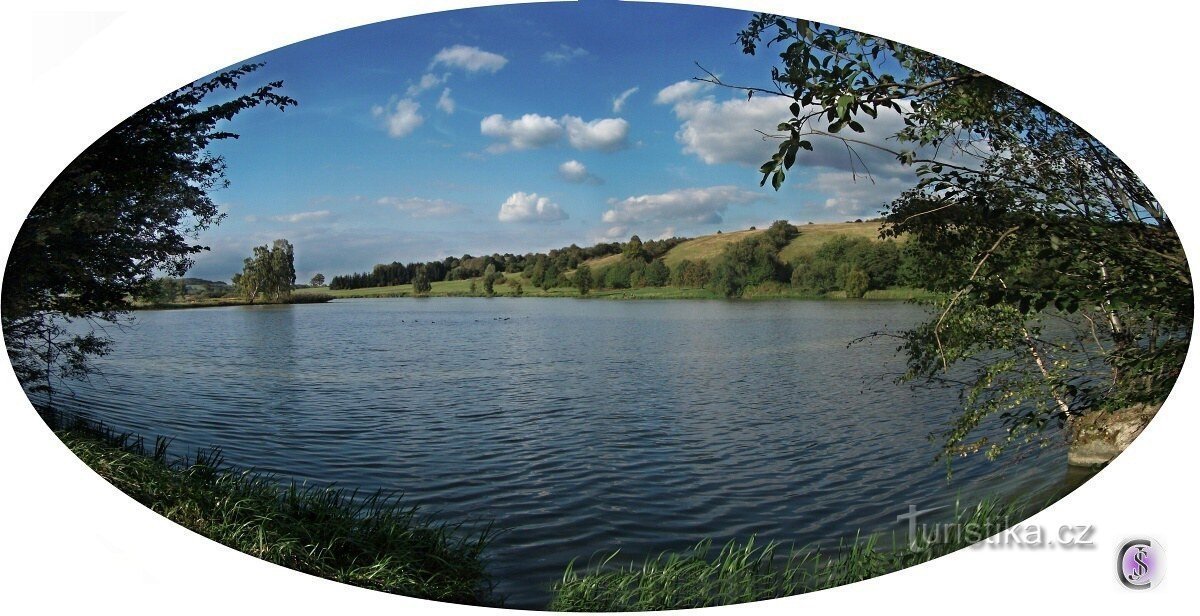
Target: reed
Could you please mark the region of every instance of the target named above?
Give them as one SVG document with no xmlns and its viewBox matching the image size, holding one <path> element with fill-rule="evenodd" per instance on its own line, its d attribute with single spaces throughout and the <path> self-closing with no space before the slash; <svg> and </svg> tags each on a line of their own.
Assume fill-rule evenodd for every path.
<svg viewBox="0 0 1200 616">
<path fill-rule="evenodd" d="M 102 425 L 72 417 L 47 414 L 47 421 L 70 450 L 103 478 L 150 509 L 210 539 L 266 561 L 336 581 L 395 594 L 464 604 L 499 605 L 481 555 L 494 534 L 490 526 L 475 530 L 430 519 L 395 496 L 381 492 L 365 494 L 334 488 L 312 487 L 281 483 L 271 476 L 227 468 L 217 450 L 200 451 L 189 457 L 170 459 L 167 439 L 159 438 L 150 446 L 140 437 L 116 433 Z"/>
<path fill-rule="evenodd" d="M 980 535 L 980 528 L 995 533 L 1023 519 L 1025 507 L 1018 503 L 1006 504 L 987 499 L 972 508 L 957 508 L 948 526 L 973 530 L 961 533 L 939 533 L 910 543 L 908 538 L 891 537 L 890 545 L 879 535 L 860 535 L 831 549 L 813 548 L 800 549 L 786 548 L 774 542 L 756 546 L 756 538 L 726 543 L 712 558 L 712 541 L 704 541 L 684 553 L 663 553 L 639 563 L 618 564 L 618 551 L 598 558 L 579 571 L 572 561 L 554 588 L 554 597 L 548 609 L 559 611 L 645 611 L 718 606 L 790 596 L 853 583 L 916 565 L 965 547 L 989 535 Z"/>
</svg>

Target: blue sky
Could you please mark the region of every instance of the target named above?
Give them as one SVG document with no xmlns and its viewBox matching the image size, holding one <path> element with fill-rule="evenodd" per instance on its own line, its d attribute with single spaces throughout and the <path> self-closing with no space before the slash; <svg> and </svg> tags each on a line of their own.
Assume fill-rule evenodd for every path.
<svg viewBox="0 0 1200 616">
<path fill-rule="evenodd" d="M 912 179 L 887 156 L 865 152 L 875 181 L 852 177 L 844 148 L 819 143 L 780 192 L 758 187 L 757 168 L 774 150 L 754 129 L 770 130 L 787 116 L 788 98 L 754 97 L 696 82 L 700 64 L 729 83 L 766 85 L 775 51 L 745 57 L 734 39 L 751 14 L 721 9 L 592 0 L 588 2 L 497 7 L 438 13 L 369 25 L 308 40 L 252 58 L 267 64 L 246 86 L 280 78 L 299 105 L 283 113 L 261 109 L 244 112 L 230 126 L 242 136 L 213 149 L 226 157 L 231 186 L 212 194 L 229 216 L 199 239 L 213 250 L 197 257 L 191 276 L 228 280 L 254 245 L 285 237 L 295 245 L 299 278 L 367 270 L 377 262 L 428 260 L 451 255 L 541 251 L 572 244 L 678 235 L 690 236 L 766 224 L 773 220 L 838 221 L 875 214 Z M 878 139 L 899 127 L 899 117 L 882 117 L 867 132 Z"/>
</svg>

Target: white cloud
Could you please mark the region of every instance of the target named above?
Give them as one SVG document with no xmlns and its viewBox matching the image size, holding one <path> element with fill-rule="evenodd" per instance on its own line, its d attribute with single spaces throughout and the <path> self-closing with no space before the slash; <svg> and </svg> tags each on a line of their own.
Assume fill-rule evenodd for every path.
<svg viewBox="0 0 1200 616">
<path fill-rule="evenodd" d="M 677 102 L 693 98 L 702 91 L 711 87 L 711 84 L 692 79 L 678 82 L 661 89 L 657 94 L 655 99 L 655 103 L 660 104 L 673 104 Z"/>
<path fill-rule="evenodd" d="M 607 228 L 598 233 L 592 233 L 588 241 L 592 244 L 618 242 L 627 240 L 630 236 L 628 227 L 622 225 L 618 225 Z"/>
<path fill-rule="evenodd" d="M 480 124 L 481 134 L 504 142 L 490 146 L 489 151 L 497 152 L 509 149 L 520 150 L 542 147 L 557 142 L 563 136 L 563 127 L 555 118 L 533 114 L 526 114 L 517 119 L 507 120 L 500 113 L 483 118 Z"/>
<path fill-rule="evenodd" d="M 500 207 L 498 218 L 501 222 L 554 222 L 567 219 L 568 215 L 556 204 L 545 197 L 541 197 L 535 193 L 515 192 Z"/>
<path fill-rule="evenodd" d="M 509 60 L 498 54 L 482 50 L 477 47 L 458 44 L 441 50 L 433 57 L 431 68 L 439 65 L 458 68 L 474 73 L 483 71 L 494 73 L 498 71 L 506 65 Z"/>
<path fill-rule="evenodd" d="M 309 211 L 283 215 L 274 216 L 270 219 L 277 222 L 296 223 L 311 222 L 329 218 L 332 213 L 328 210 L 320 210 L 318 211 Z"/>
<path fill-rule="evenodd" d="M 417 83 L 412 85 L 407 89 L 406 94 L 409 97 L 413 97 L 423 92 L 432 89 L 446 82 L 446 76 L 441 76 L 431 73 L 425 73 Z"/>
<path fill-rule="evenodd" d="M 629 131 L 629 125 L 626 120 L 619 118 L 612 118 L 598 119 L 587 122 L 576 116 L 563 116 L 562 121 L 567 133 L 568 141 L 572 147 L 581 150 L 598 150 L 606 152 L 611 152 L 622 149 L 628 146 L 627 139 Z"/>
<path fill-rule="evenodd" d="M 856 175 L 846 171 L 824 171 L 816 174 L 812 180 L 804 184 L 803 187 L 826 196 L 823 202 L 815 203 L 818 211 L 822 210 L 844 216 L 876 216 L 903 191 L 913 186 L 916 179 L 911 171 L 904 175 L 885 177 L 875 176 L 874 181 L 861 174 Z"/>
<path fill-rule="evenodd" d="M 445 88 L 442 92 L 437 102 L 436 108 L 447 114 L 453 114 L 456 108 L 456 102 L 451 96 L 451 88 Z"/>
<path fill-rule="evenodd" d="M 628 98 L 639 90 L 639 88 L 635 86 L 624 91 L 612 99 L 612 113 L 621 113 Z"/>
<path fill-rule="evenodd" d="M 884 110 L 876 120 L 860 115 L 864 133 L 853 133 L 845 129 L 839 134 L 864 143 L 846 144 L 836 138 L 817 135 L 808 138 L 813 147 L 812 151 L 801 150 L 792 169 L 793 175 L 799 170 L 809 170 L 814 174 L 796 188 L 823 197 L 808 204 L 813 209 L 842 216 L 873 216 L 915 182 L 912 168 L 901 165 L 890 152 L 865 144 L 875 144 L 893 150 L 903 147 L 890 138 L 903 127 L 903 117 L 898 113 Z M 792 117 L 788 108 L 793 101 L 787 97 L 768 96 L 717 101 L 711 96 L 697 98 L 693 95 L 673 97 L 673 112 L 681 122 L 676 138 L 686 154 L 693 154 L 708 164 L 733 163 L 757 168 L 778 150 L 778 140 L 765 138 L 758 131 L 773 135 L 777 124 Z M 823 117 L 810 120 L 810 127 L 826 131 L 828 124 Z M 954 159 L 953 153 L 942 157 Z M 806 108 L 802 114 L 814 108 Z"/>
<path fill-rule="evenodd" d="M 372 108 L 372 116 L 383 120 L 390 136 L 397 138 L 402 138 L 410 134 L 425 121 L 419 112 L 420 104 L 411 99 L 405 98 L 385 107 L 377 105 Z"/>
<path fill-rule="evenodd" d="M 581 184 L 585 183 L 597 185 L 602 184 L 603 180 L 589 171 L 584 164 L 576 160 L 568 160 L 558 167 L 559 176 L 568 182 Z"/>
<path fill-rule="evenodd" d="M 635 196 L 621 200 L 609 199 L 610 210 L 605 211 L 602 217 L 603 222 L 611 224 L 631 224 L 651 221 L 697 223 L 715 223 L 723 221 L 721 215 L 731 204 L 746 204 L 763 199 L 762 195 L 732 186 L 713 186 L 715 187 L 680 189 L 658 194 Z"/>
<path fill-rule="evenodd" d="M 740 98 L 718 101 L 711 97 L 679 100 L 673 106 L 674 113 L 681 122 L 676 138 L 683 147 L 683 153 L 695 155 L 707 164 L 735 163 L 758 168 L 778 150 L 778 140 L 763 135 L 777 135 L 776 125 L 793 117 L 788 108 L 793 101 L 788 97 L 763 96 L 750 99 Z M 853 152 L 849 152 L 843 142 L 834 138 L 815 135 L 808 138 L 814 151 L 800 150 L 794 168 L 825 168 L 864 173 L 864 169 L 875 175 L 891 176 L 903 170 L 892 154 L 867 145 L 851 144 Z M 882 111 L 877 119 L 859 118 L 865 133 L 852 133 L 846 128 L 841 134 L 859 141 L 895 148 L 896 144 L 887 140 L 903 127 L 902 116 L 890 111 Z M 810 127 L 823 131 L 828 126 L 823 118 L 810 120 Z"/>
<path fill-rule="evenodd" d="M 534 114 L 526 114 L 518 118 L 509 120 L 499 113 L 483 118 L 480 124 L 481 134 L 499 141 L 487 149 L 495 153 L 511 150 L 523 150 L 549 146 L 561 140 L 564 134 L 572 147 L 581 150 L 594 150 L 612 152 L 628 146 L 629 123 L 622 118 L 607 118 L 585 121 L 579 117 L 567 115 L 560 119 Z"/>
<path fill-rule="evenodd" d="M 778 124 L 791 116 L 788 110 L 791 100 L 783 97 L 761 97 L 748 100 L 736 99 L 717 102 L 709 98 L 694 100 L 690 99 L 678 101 L 674 106 L 674 113 L 682 122 L 675 138 L 683 145 L 683 152 L 695 155 L 707 164 L 736 163 L 759 166 L 778 149 L 778 141 L 766 139 L 756 131 L 760 130 L 771 133 Z"/>
<path fill-rule="evenodd" d="M 407 214 L 413 218 L 429 218 L 450 216 L 465 211 L 465 207 L 455 203 L 440 199 L 428 199 L 416 197 L 403 198 L 390 196 L 377 199 L 378 204 L 394 207 L 399 211 Z"/>
<path fill-rule="evenodd" d="M 588 55 L 588 51 L 582 48 L 573 48 L 567 45 L 563 44 L 556 50 L 545 52 L 542 56 L 542 61 L 553 64 L 560 65 L 567 63 L 574 59 Z"/>
</svg>

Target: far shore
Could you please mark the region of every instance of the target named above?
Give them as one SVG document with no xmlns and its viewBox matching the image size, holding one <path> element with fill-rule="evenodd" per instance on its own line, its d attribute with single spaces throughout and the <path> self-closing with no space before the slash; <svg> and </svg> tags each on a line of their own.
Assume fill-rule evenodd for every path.
<svg viewBox="0 0 1200 616">
<path fill-rule="evenodd" d="M 505 284 L 497 284 L 492 298 L 558 298 L 624 300 L 710 300 L 733 301 L 790 300 L 825 301 L 905 301 L 931 298 L 935 295 L 925 290 L 901 287 L 868 291 L 863 298 L 848 298 L 843 290 L 824 294 L 803 293 L 787 287 L 748 288 L 743 297 L 730 300 L 706 288 L 660 287 L 644 287 L 625 289 L 594 289 L 584 296 L 571 286 L 548 289 L 537 288 L 523 281 L 520 294 L 516 292 L 516 283 L 521 280 L 518 275 L 509 275 Z M 133 310 L 170 310 L 241 306 L 283 305 L 307 303 L 323 303 L 336 299 L 382 299 L 416 297 L 432 298 L 467 297 L 487 299 L 487 295 L 481 292 L 470 293 L 469 281 L 432 282 L 432 289 L 427 295 L 415 295 L 411 284 L 332 291 L 325 287 L 296 289 L 288 301 L 248 301 L 242 298 L 226 297 L 156 304 L 134 304 Z M 477 281 L 477 288 L 482 288 L 481 282 Z"/>
</svg>

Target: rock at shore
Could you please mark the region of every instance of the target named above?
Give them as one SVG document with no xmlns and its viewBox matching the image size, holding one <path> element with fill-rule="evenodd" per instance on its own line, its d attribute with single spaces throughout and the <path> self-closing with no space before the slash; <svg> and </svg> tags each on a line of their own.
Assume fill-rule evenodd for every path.
<svg viewBox="0 0 1200 616">
<path fill-rule="evenodd" d="M 1159 405 L 1142 404 L 1113 411 L 1097 412 L 1073 418 L 1068 425 L 1069 446 L 1068 451 L 1068 464 L 1076 466 L 1093 467 L 1107 464 L 1123 451 L 1143 430 L 1159 409 Z"/>
</svg>

